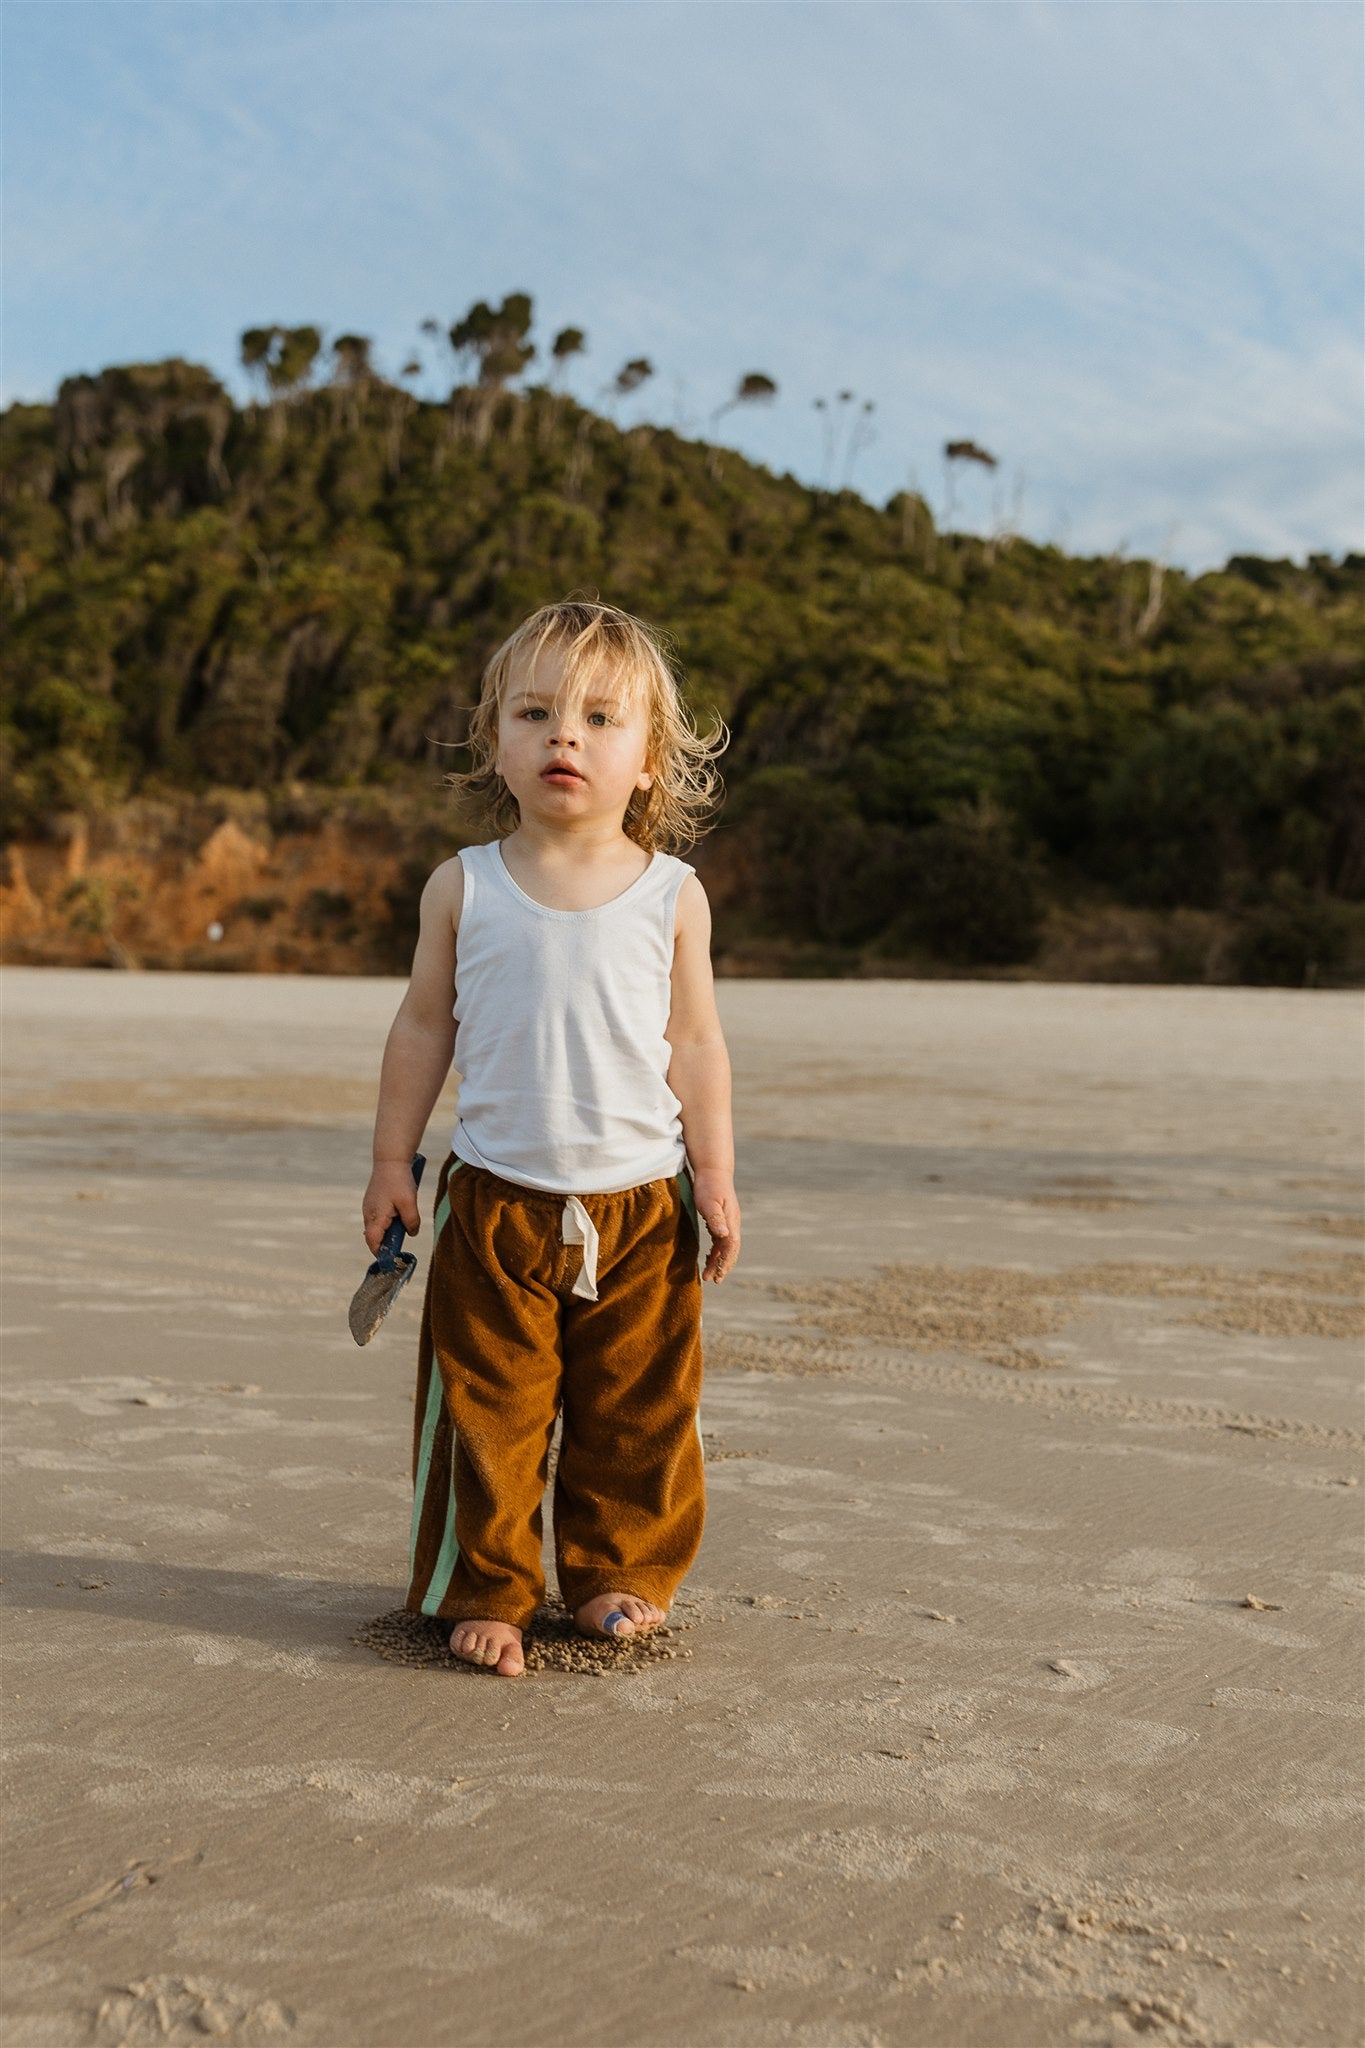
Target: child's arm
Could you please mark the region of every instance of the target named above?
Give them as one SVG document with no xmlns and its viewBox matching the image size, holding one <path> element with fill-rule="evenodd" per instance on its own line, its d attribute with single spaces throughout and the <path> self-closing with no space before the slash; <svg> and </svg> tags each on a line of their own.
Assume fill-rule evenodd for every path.
<svg viewBox="0 0 1365 2048">
<path fill-rule="evenodd" d="M 421 1223 L 410 1165 L 452 1062 L 457 1029 L 452 1013 L 456 956 L 456 935 L 463 894 L 463 870 L 457 857 L 444 863 L 429 877 L 421 896 L 419 933 L 409 985 L 388 1036 L 383 1056 L 373 1142 L 373 1170 L 362 1201 L 364 1235 L 371 1252 L 376 1254 L 388 1224 L 398 1215 L 409 1233 L 416 1234 Z"/>
<path fill-rule="evenodd" d="M 711 915 L 704 888 L 694 873 L 683 882 L 677 897 L 670 1014 L 665 1034 L 672 1051 L 667 1080 L 681 1105 L 681 1118 L 697 1206 L 713 1240 L 701 1277 L 720 1282 L 737 1262 L 740 1246 L 740 1210 L 735 1191 L 730 1062 L 716 1006 L 710 954 Z"/>
</svg>

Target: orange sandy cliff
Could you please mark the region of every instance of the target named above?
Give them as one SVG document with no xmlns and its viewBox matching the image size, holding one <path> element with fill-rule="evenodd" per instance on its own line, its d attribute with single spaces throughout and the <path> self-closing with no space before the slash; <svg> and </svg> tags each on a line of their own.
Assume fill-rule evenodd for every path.
<svg viewBox="0 0 1365 2048">
<path fill-rule="evenodd" d="M 273 831 L 263 819 L 201 816 L 168 804 L 132 804 L 107 819 L 69 818 L 52 838 L 10 844 L 0 891 L 0 957 L 5 963 L 331 973 L 404 972 L 405 896 L 412 851 L 392 832 L 327 819 L 295 831 Z"/>
</svg>

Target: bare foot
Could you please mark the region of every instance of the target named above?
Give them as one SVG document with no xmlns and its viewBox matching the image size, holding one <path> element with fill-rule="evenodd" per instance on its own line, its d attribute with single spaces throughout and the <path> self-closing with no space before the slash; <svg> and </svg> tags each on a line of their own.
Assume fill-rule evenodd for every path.
<svg viewBox="0 0 1365 2048">
<path fill-rule="evenodd" d="M 665 1610 L 652 1603 L 629 1594 L 608 1593 L 596 1597 L 575 1610 L 574 1620 L 580 1631 L 587 1634 L 622 1635 L 649 1631 L 665 1620 Z"/>
<path fill-rule="evenodd" d="M 497 1621 L 467 1620 L 456 1625 L 450 1639 L 449 1647 L 453 1653 L 472 1663 L 494 1669 L 498 1675 L 510 1677 L 520 1675 L 525 1669 L 521 1646 L 522 1631 L 512 1625 Z"/>
</svg>

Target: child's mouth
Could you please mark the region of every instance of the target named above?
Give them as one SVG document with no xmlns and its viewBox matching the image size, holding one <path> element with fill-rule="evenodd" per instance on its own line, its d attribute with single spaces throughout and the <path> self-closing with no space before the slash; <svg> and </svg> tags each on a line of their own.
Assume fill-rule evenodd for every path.
<svg viewBox="0 0 1365 2048">
<path fill-rule="evenodd" d="M 548 782 L 568 786 L 583 780 L 579 772 L 565 768 L 554 768 L 543 771 L 541 779 Z"/>
</svg>

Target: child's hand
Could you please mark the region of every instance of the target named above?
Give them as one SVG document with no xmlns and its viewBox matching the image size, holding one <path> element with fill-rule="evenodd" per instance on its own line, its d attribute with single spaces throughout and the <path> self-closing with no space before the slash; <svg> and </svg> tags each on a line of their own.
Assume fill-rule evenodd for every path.
<svg viewBox="0 0 1365 2048">
<path fill-rule="evenodd" d="M 702 1169 L 693 1175 L 694 1194 L 697 1209 L 713 1239 L 702 1272 L 702 1279 L 720 1283 L 737 1262 L 740 1248 L 740 1209 L 731 1175 Z"/>
<path fill-rule="evenodd" d="M 410 1165 L 397 1161 L 375 1163 L 362 1203 L 362 1213 L 365 1241 L 372 1255 L 377 1254 L 385 1232 L 396 1215 L 401 1217 L 406 1231 L 414 1236 L 421 1228 L 415 1185 Z"/>
</svg>

